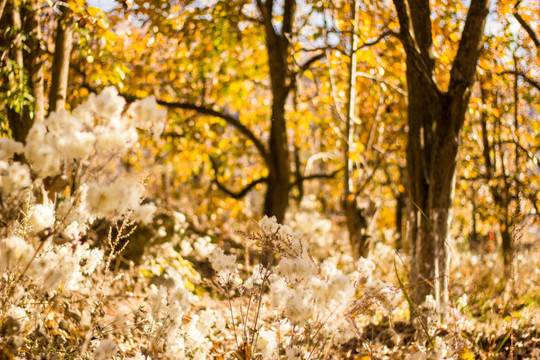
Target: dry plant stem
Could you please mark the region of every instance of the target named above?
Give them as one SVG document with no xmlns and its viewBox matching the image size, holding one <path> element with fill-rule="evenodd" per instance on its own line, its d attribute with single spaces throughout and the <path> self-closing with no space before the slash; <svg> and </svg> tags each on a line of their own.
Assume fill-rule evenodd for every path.
<svg viewBox="0 0 540 360">
<path fill-rule="evenodd" d="M 320 323 L 315 333 L 311 338 L 311 339 L 315 339 L 332 315 L 334 315 L 335 311 L 335 310 L 331 312 L 324 321 Z M 309 351 L 309 353 L 308 360 L 313 355 L 318 346 L 314 346 L 313 342 L 311 340 L 310 342 L 310 347 L 312 347 L 311 351 Z"/>
<path fill-rule="evenodd" d="M 363 346 L 365 347 L 369 354 L 372 359 L 373 357 L 373 355 L 370 342 L 362 336 L 362 333 L 358 327 L 355 320 L 354 319 L 351 315 L 348 315 L 349 319 L 353 325 L 358 337 L 361 341 Z"/>
<path fill-rule="evenodd" d="M 232 303 L 229 290 L 227 287 L 227 295 L 231 320 L 232 325 L 234 333 L 235 343 L 236 341 L 236 347 L 239 348 L 239 345 L 237 331 L 234 319 L 234 314 L 232 306 Z"/>
<path fill-rule="evenodd" d="M 46 237 L 40 241 L 40 243 L 38 247 L 35 251 L 32 257 L 21 273 L 18 277 L 14 282 L 14 284 L 15 284 L 21 280 L 28 270 L 30 266 L 37 256 L 39 252 L 43 247 L 46 241 L 47 242 L 52 236 L 52 232 L 46 235 Z"/>
<path fill-rule="evenodd" d="M 245 314 L 242 302 L 241 300 L 239 304 L 240 310 L 240 318 L 242 322 L 242 333 L 243 331 L 242 337 L 243 335 L 242 341 L 246 343 L 247 343 L 248 339 L 248 333 L 247 333 L 249 318 L 249 309 L 250 309 L 253 298 L 253 292 L 250 292 L 250 294 L 248 300 L 248 304 L 245 312 Z"/>
<path fill-rule="evenodd" d="M 402 290 L 409 305 L 410 309 L 418 320 L 428 340 L 431 347 L 434 348 L 435 346 L 433 341 L 426 326 L 421 317 L 418 313 L 415 306 L 406 289 L 398 273 L 397 268 L 396 262 L 394 260 L 394 266 L 395 274 L 401 290 Z M 399 256 L 399 254 L 398 253 L 398 257 L 402 260 Z"/>
<path fill-rule="evenodd" d="M 266 268 L 265 267 L 265 272 L 263 276 L 263 280 L 260 286 L 259 287 L 259 292 L 257 302 L 258 300 L 256 314 L 253 326 L 254 334 L 252 338 L 251 344 L 252 348 L 256 345 L 258 338 L 258 334 L 257 327 L 259 319 L 261 307 L 262 306 L 263 290 L 264 285 L 267 281 L 270 272 L 271 271 Z"/>
</svg>

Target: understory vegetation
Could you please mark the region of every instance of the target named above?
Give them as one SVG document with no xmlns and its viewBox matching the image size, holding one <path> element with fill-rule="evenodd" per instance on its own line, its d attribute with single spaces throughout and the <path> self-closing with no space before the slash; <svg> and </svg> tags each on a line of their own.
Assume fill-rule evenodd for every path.
<svg viewBox="0 0 540 360">
<path fill-rule="evenodd" d="M 121 160 L 138 141 L 137 127 L 159 136 L 163 129 L 165 118 L 152 97 L 135 102 L 124 110 L 125 100 L 111 87 L 78 106 L 73 112 L 59 111 L 31 128 L 25 145 L 9 139 L 2 139 L 1 205 L 2 235 L 0 265 L 2 298 L 0 335 L 3 358 L 108 359 L 384 359 L 501 359 L 510 357 L 533 359 L 538 357 L 540 253 L 533 231 L 515 228 L 516 251 L 509 276 L 495 252 L 471 255 L 468 251 L 458 251 L 459 243 L 453 243 L 456 253 L 452 260 L 449 305 L 440 309 L 432 296 L 420 304 L 412 304 L 409 294 L 415 284 L 408 283 L 407 254 L 376 240 L 369 256 L 355 261 L 349 254 L 346 238 L 333 221 L 320 215 L 315 198 L 305 197 L 285 226 L 268 217 L 234 224 L 230 233 L 220 235 L 220 240 L 193 232 L 185 215 L 177 209 L 170 209 L 144 200 L 145 171 L 127 170 Z M 125 257 L 136 244 L 129 240 L 146 242 L 144 254 L 136 260 Z M 28 165 L 13 159 L 24 154 Z M 422 315 L 409 322 L 411 311 Z"/>
</svg>

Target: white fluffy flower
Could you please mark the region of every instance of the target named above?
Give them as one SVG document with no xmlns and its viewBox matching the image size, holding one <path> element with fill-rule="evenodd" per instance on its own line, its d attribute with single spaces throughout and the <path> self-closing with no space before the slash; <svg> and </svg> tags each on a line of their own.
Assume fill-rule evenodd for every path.
<svg viewBox="0 0 540 360">
<path fill-rule="evenodd" d="M 143 129 L 148 129 L 152 131 L 155 137 L 159 137 L 162 133 L 164 128 L 166 115 L 166 110 L 157 108 L 157 103 L 154 96 L 150 96 L 140 100 L 136 101 L 130 105 L 127 113 L 132 119 L 134 126 Z"/>
<path fill-rule="evenodd" d="M 276 332 L 270 330 L 260 329 L 258 333 L 257 341 L 256 346 L 256 351 L 259 352 L 263 359 L 274 359 L 277 348 Z"/>
<path fill-rule="evenodd" d="M 24 265 L 28 263 L 34 252 L 33 247 L 29 244 L 22 238 L 18 236 L 10 236 L 10 237 L 0 240 L 0 272 L 7 268 L 18 264 L 22 264 Z"/>
<path fill-rule="evenodd" d="M 296 346 L 292 346 L 286 349 L 286 359 L 289 360 L 302 360 L 303 358 L 303 352 L 301 348 Z"/>
<path fill-rule="evenodd" d="M 138 221 L 146 225 L 148 225 L 152 223 L 154 216 L 155 213 L 157 208 L 156 207 L 153 203 L 149 203 L 140 206 L 134 211 L 132 216 L 134 221 Z"/>
<path fill-rule="evenodd" d="M 65 135 L 58 138 L 56 145 L 59 152 L 64 158 L 73 159 L 81 159 L 89 156 L 93 154 L 94 149 L 94 145 L 96 141 L 96 135 L 90 132 L 80 131 L 75 131 L 75 132 L 63 134 Z"/>
<path fill-rule="evenodd" d="M 230 274 L 236 271 L 236 255 L 225 255 L 224 251 L 220 248 L 216 247 L 210 255 L 209 259 L 214 270 L 220 275 L 225 277 Z"/>
<path fill-rule="evenodd" d="M 105 119 L 111 119 L 120 117 L 124 107 L 125 103 L 124 98 L 118 95 L 118 91 L 113 87 L 106 87 L 101 93 L 95 96 L 94 100 L 95 112 L 97 117 Z"/>
<path fill-rule="evenodd" d="M 313 304 L 310 303 L 309 300 L 304 291 L 295 290 L 292 295 L 287 301 L 285 306 L 284 313 L 285 317 L 289 319 L 293 323 L 298 323 L 309 319 L 313 312 Z"/>
<path fill-rule="evenodd" d="M 108 185 L 100 185 L 95 183 L 89 184 L 87 199 L 88 210 L 93 215 L 97 217 L 104 217 L 110 219 L 114 219 L 130 210 L 138 207 L 142 193 L 139 181 L 136 177 L 129 176 L 120 179 Z"/>
<path fill-rule="evenodd" d="M 77 221 L 74 221 L 68 225 L 62 232 L 65 237 L 71 241 L 78 241 L 81 237 L 83 233 L 83 231 L 81 227 Z"/>
<path fill-rule="evenodd" d="M 362 257 L 358 259 L 357 266 L 357 270 L 359 274 L 359 279 L 360 283 L 364 284 L 370 279 L 371 279 L 373 272 L 375 269 L 375 264 L 370 260 Z"/>
<path fill-rule="evenodd" d="M 15 153 L 19 154 L 23 152 L 24 150 L 24 146 L 23 144 L 12 139 L 4 138 L 0 138 L 0 160 L 3 160 L 11 158 Z"/>
<path fill-rule="evenodd" d="M 86 244 L 81 259 L 84 260 L 84 265 L 81 266 L 81 273 L 85 275 L 91 275 L 95 270 L 98 265 L 102 262 L 104 254 L 103 250 L 97 248 L 93 249 L 88 249 Z"/>
<path fill-rule="evenodd" d="M 47 228 L 51 228 L 54 224 L 55 220 L 55 216 L 54 205 L 49 202 L 45 204 L 39 204 L 32 206 L 29 212 L 28 220 L 28 224 L 33 232 L 36 233 L 41 231 Z"/>
<path fill-rule="evenodd" d="M 1 195 L 4 197 L 17 194 L 19 191 L 28 187 L 31 185 L 31 181 L 29 168 L 26 165 L 15 162 L 11 164 L 5 161 L 0 160 L 0 183 Z"/>
<path fill-rule="evenodd" d="M 215 245 L 211 243 L 211 238 L 207 236 L 203 236 L 205 237 L 200 237 L 195 241 L 194 246 L 193 246 L 197 256 L 202 259 L 208 258 L 210 254 L 211 254 L 215 247 Z"/>
<path fill-rule="evenodd" d="M 272 307 L 279 308 L 283 306 L 286 302 L 290 294 L 293 290 L 289 288 L 287 284 L 283 279 L 279 277 L 275 277 L 275 279 L 271 282 L 270 287 L 270 296 L 269 300 Z"/>
<path fill-rule="evenodd" d="M 123 153 L 133 146 L 138 141 L 138 136 L 135 127 L 129 126 L 124 119 L 119 118 L 115 118 L 106 125 L 99 125 L 94 130 L 96 137 L 96 150 L 101 153 L 109 153 L 114 152 Z"/>
<path fill-rule="evenodd" d="M 267 234 L 269 234 L 276 233 L 280 227 L 275 216 L 269 217 L 265 215 L 258 223 L 261 229 Z"/>
<path fill-rule="evenodd" d="M 291 283 L 295 283 L 302 282 L 309 279 L 313 274 L 315 266 L 312 261 L 304 257 L 299 258 L 291 259 L 286 258 L 282 259 L 278 266 L 275 269 L 276 274 L 280 275 L 286 279 Z"/>
<path fill-rule="evenodd" d="M 97 360 L 104 360 L 110 358 L 111 358 L 115 355 L 117 351 L 117 347 L 116 343 L 112 340 L 108 339 L 103 339 L 97 347 L 94 354 L 94 358 Z"/>
</svg>

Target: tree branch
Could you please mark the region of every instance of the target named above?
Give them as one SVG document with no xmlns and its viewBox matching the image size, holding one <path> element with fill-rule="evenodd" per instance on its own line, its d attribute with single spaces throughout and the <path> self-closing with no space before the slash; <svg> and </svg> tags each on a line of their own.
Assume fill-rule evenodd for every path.
<svg viewBox="0 0 540 360">
<path fill-rule="evenodd" d="M 285 0 L 284 9 L 282 28 L 282 35 L 285 36 L 292 33 L 292 31 L 294 23 L 294 14 L 295 12 L 296 0 Z"/>
<path fill-rule="evenodd" d="M 298 71 L 296 71 L 292 77 L 291 81 L 286 88 L 285 93 L 285 94 L 289 94 L 290 91 L 293 90 L 296 85 L 297 79 L 297 77 L 302 75 L 305 71 L 309 69 L 311 65 L 312 65 L 317 61 L 325 57 L 325 53 L 324 52 L 313 56 L 309 59 L 303 64 L 300 67 Z"/>
<path fill-rule="evenodd" d="M 364 48 L 376 45 L 377 44 L 381 41 L 388 36 L 391 36 L 397 38 L 400 42 L 402 41 L 402 37 L 397 33 L 391 30 L 387 30 L 380 35 L 374 40 L 372 41 L 364 42 L 355 50 L 357 51 Z M 360 33 L 356 35 L 360 37 Z"/>
<path fill-rule="evenodd" d="M 539 48 L 540 46 L 540 42 L 537 36 L 534 31 L 530 26 L 521 16 L 516 10 L 513 15 L 520 24 L 528 34 L 537 48 Z"/>
<path fill-rule="evenodd" d="M 220 118 L 226 121 L 226 122 L 234 127 L 241 133 L 253 142 L 259 153 L 263 158 L 266 164 L 269 164 L 269 157 L 266 148 L 260 139 L 256 137 L 252 131 L 239 121 L 238 117 L 227 113 L 215 110 L 211 108 L 186 102 L 171 102 L 157 99 L 156 102 L 160 105 L 170 108 L 189 110 L 193 110 L 200 114 L 212 116 Z M 139 99 L 129 95 L 121 94 L 129 101 L 133 101 Z"/>
<path fill-rule="evenodd" d="M 249 192 L 259 184 L 263 183 L 267 183 L 268 179 L 269 178 L 265 177 L 254 180 L 247 185 L 239 191 L 236 192 L 227 188 L 224 184 L 219 181 L 218 176 L 218 166 L 217 162 L 213 157 L 209 156 L 211 164 L 214 169 L 214 177 L 213 182 L 217 185 L 218 189 L 235 199 L 241 199 L 245 197 Z"/>
<path fill-rule="evenodd" d="M 500 75 L 511 74 L 519 76 L 525 81 L 534 87 L 539 91 L 540 91 L 540 83 L 531 78 L 526 74 L 520 71 L 516 70 L 508 70 L 501 72 L 495 74 Z"/>
<path fill-rule="evenodd" d="M 316 55 L 315 55 L 309 59 L 303 64 L 301 65 L 299 69 L 296 73 L 297 75 L 301 75 L 304 72 L 309 69 L 311 65 L 312 65 L 317 61 L 325 57 L 325 53 L 323 52 Z"/>
<path fill-rule="evenodd" d="M 330 179 L 335 178 L 336 175 L 344 169 L 344 167 L 341 167 L 337 169 L 330 173 L 314 174 L 298 177 L 292 184 L 291 182 L 291 186 L 298 186 L 301 182 L 310 180 L 319 179 Z"/>
<path fill-rule="evenodd" d="M 7 2 L 7 0 L 0 0 L 0 18 L 1 20 L 5 7 L 5 6 Z"/>
<path fill-rule="evenodd" d="M 421 51 L 412 25 L 412 21 L 408 4 L 405 0 L 392 0 L 396 9 L 400 26 L 400 32 L 398 36 L 403 46 L 408 59 L 412 62 L 427 83 L 431 85 L 430 90 L 432 90 L 434 95 L 438 97 L 441 93 L 432 75 L 433 62 L 429 55 L 429 51 L 424 48 L 424 52 Z M 428 47 L 427 30 L 424 29 L 423 34 L 425 43 L 423 47 Z M 417 10 L 418 16 L 422 18 L 422 14 L 425 10 Z M 428 26 L 423 27 L 431 29 L 431 25 L 429 22 Z M 429 14 L 427 16 L 427 22 L 430 19 Z M 431 30 L 429 30 L 429 36 L 431 36 Z"/>
<path fill-rule="evenodd" d="M 476 66 L 482 46 L 482 39 L 484 26 L 489 10 L 490 0 L 472 0 L 467 15 L 457 53 L 454 59 L 450 75 L 449 91 L 451 96 L 461 100 L 462 95 L 473 82 L 474 77 L 476 70 Z"/>
</svg>

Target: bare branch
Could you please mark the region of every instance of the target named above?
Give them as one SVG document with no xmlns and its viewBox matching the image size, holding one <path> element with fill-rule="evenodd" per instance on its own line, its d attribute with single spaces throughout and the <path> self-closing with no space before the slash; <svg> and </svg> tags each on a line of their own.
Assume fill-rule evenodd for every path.
<svg viewBox="0 0 540 360">
<path fill-rule="evenodd" d="M 218 174 L 218 166 L 217 162 L 214 158 L 210 156 L 210 160 L 214 169 L 214 177 L 213 182 L 217 185 L 218 189 L 235 199 L 241 199 L 245 197 L 249 192 L 259 184 L 263 183 L 267 183 L 268 179 L 269 178 L 265 177 L 254 180 L 247 185 L 239 191 L 236 192 L 227 188 L 224 184 L 219 181 Z"/>
<path fill-rule="evenodd" d="M 525 81 L 534 87 L 539 91 L 540 91 L 540 83 L 531 78 L 526 74 L 520 71 L 516 70 L 509 70 L 501 72 L 495 74 L 500 75 L 511 74 L 519 76 Z"/>
<path fill-rule="evenodd" d="M 307 175 L 299 177 L 292 183 L 291 182 L 291 186 L 298 186 L 301 182 L 306 181 L 318 179 L 331 179 L 337 177 L 335 176 L 345 168 L 341 167 L 329 173 L 323 173 Z"/>
<path fill-rule="evenodd" d="M 157 104 L 171 108 L 189 110 L 193 110 L 200 114 L 212 116 L 220 118 L 226 121 L 226 122 L 234 127 L 241 133 L 253 142 L 259 153 L 267 164 L 269 163 L 269 157 L 266 148 L 260 139 L 256 137 L 252 131 L 239 121 L 238 117 L 224 112 L 215 110 L 211 108 L 186 102 L 171 102 L 157 99 Z M 139 98 L 123 94 L 122 95 L 129 101 L 133 101 Z"/>
<path fill-rule="evenodd" d="M 315 62 L 325 57 L 325 53 L 324 52 L 313 56 L 300 66 L 299 70 L 295 72 L 295 73 L 285 91 L 286 95 L 287 94 L 296 87 L 297 77 L 301 76 L 304 72 L 310 68 Z"/>
<path fill-rule="evenodd" d="M 528 34 L 537 48 L 540 48 L 540 41 L 534 31 L 530 26 L 522 17 L 516 10 L 513 15 L 520 24 Z"/>
<path fill-rule="evenodd" d="M 296 74 L 299 75 L 300 75 L 311 67 L 316 61 L 320 60 L 325 57 L 325 53 L 323 52 L 316 55 L 315 55 L 309 59 L 303 64 L 300 67 Z"/>
<path fill-rule="evenodd" d="M 364 48 L 376 45 L 377 44 L 388 36 L 390 36 L 394 37 L 400 41 L 401 42 L 402 41 L 402 37 L 397 33 L 391 30 L 387 30 L 380 35 L 374 40 L 372 41 L 364 42 L 355 50 L 357 51 Z M 361 33 L 356 35 L 360 37 Z"/>
</svg>

